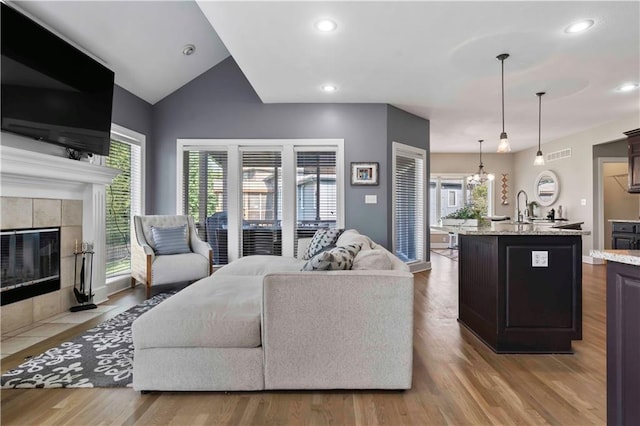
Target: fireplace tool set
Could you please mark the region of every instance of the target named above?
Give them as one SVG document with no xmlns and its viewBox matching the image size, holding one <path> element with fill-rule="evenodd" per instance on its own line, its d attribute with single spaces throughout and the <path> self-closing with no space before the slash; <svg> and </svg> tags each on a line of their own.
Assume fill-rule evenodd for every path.
<svg viewBox="0 0 640 426">
<path fill-rule="evenodd" d="M 76 239 L 74 253 L 74 294 L 79 305 L 71 307 L 69 311 L 74 312 L 98 308 L 93 302 L 92 284 L 93 262 L 93 257 L 94 253 L 91 246 L 88 242 L 82 242 L 80 250 Z M 80 263 L 80 271 L 77 270 Z"/>
</svg>

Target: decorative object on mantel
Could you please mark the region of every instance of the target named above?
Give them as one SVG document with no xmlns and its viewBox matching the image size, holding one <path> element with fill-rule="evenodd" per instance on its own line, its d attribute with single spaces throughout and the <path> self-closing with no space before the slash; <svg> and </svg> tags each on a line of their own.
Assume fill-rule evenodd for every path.
<svg viewBox="0 0 640 426">
<path fill-rule="evenodd" d="M 487 181 L 494 180 L 494 175 L 488 173 L 484 170 L 484 166 L 482 160 L 482 146 L 483 140 L 479 140 L 479 164 L 478 171 L 472 175 L 467 178 L 467 183 L 470 185 L 474 185 L 483 184 Z"/>
<path fill-rule="evenodd" d="M 501 204 L 504 205 L 508 205 L 508 174 L 502 174 L 501 197 Z"/>
<path fill-rule="evenodd" d="M 77 161 L 81 160 L 82 156 L 82 152 L 81 151 L 70 148 L 66 147 L 68 148 L 65 148 L 67 155 L 68 158 L 73 160 L 77 160 Z"/>
<path fill-rule="evenodd" d="M 351 185 L 367 185 L 374 186 L 379 185 L 379 162 L 351 162 Z"/>
<path fill-rule="evenodd" d="M 534 166 L 541 166 L 545 165 L 545 161 L 541 149 L 541 97 L 547 92 L 539 92 L 535 94 L 538 96 L 539 102 L 539 108 L 538 143 L 538 150 L 534 162 Z"/>
<path fill-rule="evenodd" d="M 159 294 L 141 303 L 85 332 L 85 334 L 29 359 L 14 369 L 7 372 L 1 376 L 1 385 L 2 389 L 19 388 L 88 388 L 131 387 L 133 367 L 133 347 L 131 331 L 131 324 L 136 318 L 176 293 L 173 291 Z"/>
<path fill-rule="evenodd" d="M 504 118 L 504 62 L 510 55 L 506 53 L 502 53 L 495 58 L 501 62 L 501 77 L 501 90 L 502 98 L 501 96 L 502 104 L 502 131 L 500 135 L 500 141 L 497 150 L 498 153 L 506 153 L 511 151 L 511 149 L 508 138 L 506 131 L 505 133 Z"/>
</svg>

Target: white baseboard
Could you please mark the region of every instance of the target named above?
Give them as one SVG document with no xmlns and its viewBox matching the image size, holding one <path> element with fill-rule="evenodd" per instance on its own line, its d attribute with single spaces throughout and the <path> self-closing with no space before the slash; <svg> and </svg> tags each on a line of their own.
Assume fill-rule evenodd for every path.
<svg viewBox="0 0 640 426">
<path fill-rule="evenodd" d="M 105 284 L 102 286 L 93 288 L 92 291 L 94 295 L 93 299 L 93 303 L 98 304 L 105 302 L 108 300 L 107 288 Z"/>
<path fill-rule="evenodd" d="M 127 274 L 107 279 L 108 296 L 126 289 L 130 288 L 131 276 Z"/>
<path fill-rule="evenodd" d="M 606 261 L 602 259 L 594 258 L 591 256 L 583 255 L 582 257 L 582 261 L 583 263 L 599 265 L 601 264 L 605 264 L 607 262 Z"/>
</svg>

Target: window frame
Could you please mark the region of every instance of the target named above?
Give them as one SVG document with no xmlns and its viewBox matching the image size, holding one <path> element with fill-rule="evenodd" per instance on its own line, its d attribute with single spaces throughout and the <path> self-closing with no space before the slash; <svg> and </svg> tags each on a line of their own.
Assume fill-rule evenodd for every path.
<svg viewBox="0 0 640 426">
<path fill-rule="evenodd" d="M 336 187 L 338 203 L 336 226 L 343 229 L 345 225 L 345 177 L 344 154 L 344 139 L 176 139 L 176 212 L 183 215 L 183 180 L 184 168 L 182 160 L 184 151 L 195 150 L 210 150 L 227 151 L 228 177 L 228 235 L 241 235 L 242 193 L 242 151 L 253 150 L 259 151 L 272 150 L 282 150 L 282 255 L 293 257 L 295 252 L 296 208 L 296 152 L 303 150 L 311 151 L 334 150 L 336 154 Z M 238 238 L 229 238 L 228 243 L 229 262 L 240 257 L 242 240 Z"/>
<path fill-rule="evenodd" d="M 440 216 L 442 209 L 441 201 L 442 180 L 453 179 L 460 179 L 463 181 L 462 192 L 463 205 L 466 204 L 469 197 L 469 191 L 467 181 L 469 174 L 467 173 L 431 173 L 428 182 L 435 181 L 436 183 L 436 194 L 435 199 L 430 200 L 430 207 Z M 488 201 L 488 207 L 487 216 L 493 216 L 495 211 L 495 179 L 488 181 L 488 191 L 487 195 Z M 429 218 L 429 226 L 439 226 L 439 223 L 431 224 Z"/>
<path fill-rule="evenodd" d="M 420 178 L 423 183 L 422 188 L 422 193 L 417 195 L 422 198 L 420 201 L 424 210 L 422 217 L 422 242 L 424 246 L 421 249 L 422 254 L 421 259 L 406 263 L 412 272 L 417 272 L 429 269 L 431 265 L 426 261 L 428 246 L 429 215 L 427 206 L 428 200 L 428 182 L 427 180 L 428 164 L 427 150 L 393 141 L 392 144 L 392 156 L 391 160 L 392 170 L 392 181 L 391 185 L 392 191 L 392 248 L 394 255 L 397 249 L 396 234 L 396 213 L 397 195 L 395 190 L 397 181 L 396 180 L 397 171 L 396 168 L 396 160 L 398 156 L 404 154 L 405 157 L 411 157 L 420 159 L 423 163 L 423 176 Z"/>
<path fill-rule="evenodd" d="M 146 196 L 145 187 L 146 189 L 146 136 L 143 134 L 114 123 L 111 124 L 110 138 L 117 141 L 140 147 L 140 163 L 139 167 L 140 171 L 140 214 L 145 214 L 146 210 L 145 202 Z M 129 277 L 131 273 L 131 269 L 112 275 L 106 275 L 107 284 L 111 285 L 113 282 Z M 106 156 L 95 155 L 94 164 L 100 165 L 106 167 Z M 106 202 L 105 205 L 105 220 L 107 215 L 106 208 Z"/>
</svg>

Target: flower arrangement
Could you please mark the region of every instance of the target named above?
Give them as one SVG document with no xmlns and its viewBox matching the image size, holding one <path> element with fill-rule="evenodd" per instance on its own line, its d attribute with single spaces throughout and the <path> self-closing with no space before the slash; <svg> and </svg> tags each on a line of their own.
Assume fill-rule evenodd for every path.
<svg viewBox="0 0 640 426">
<path fill-rule="evenodd" d="M 476 219 L 478 220 L 482 218 L 481 211 L 479 208 L 472 203 L 470 203 L 465 205 L 459 209 L 447 215 L 442 219 Z"/>
</svg>

